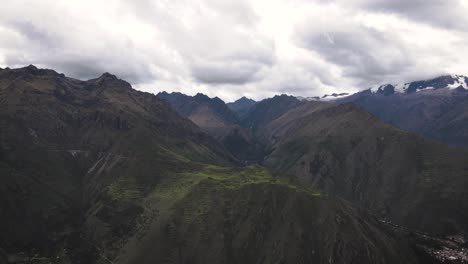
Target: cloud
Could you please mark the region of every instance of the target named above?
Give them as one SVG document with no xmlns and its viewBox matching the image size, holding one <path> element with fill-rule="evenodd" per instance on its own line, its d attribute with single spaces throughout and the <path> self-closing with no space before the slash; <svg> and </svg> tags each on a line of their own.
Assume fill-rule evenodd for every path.
<svg viewBox="0 0 468 264">
<path fill-rule="evenodd" d="M 414 0 L 410 1 L 404 0 L 395 0 L 391 1 L 385 0 L 356 0 L 352 1 L 345 1 L 349 4 L 372 11 L 394 14 L 406 17 L 408 19 L 448 29 L 461 30 L 466 30 L 468 23 L 468 19 L 466 15 L 466 5 L 463 4 L 463 0 Z M 345 0 L 338 0 L 344 4 Z"/>
<path fill-rule="evenodd" d="M 140 1 L 131 4 L 135 10 L 139 11 L 144 8 L 147 15 L 143 18 L 150 23 L 158 26 L 160 21 L 164 21 L 160 29 L 164 38 L 171 47 L 183 58 L 189 69 L 192 77 L 198 82 L 210 84 L 244 84 L 254 80 L 254 75 L 264 67 L 269 67 L 274 62 L 274 43 L 255 28 L 258 18 L 254 11 L 245 1 L 207 0 L 197 1 L 196 5 L 188 1 L 173 1 L 162 4 L 151 2 L 145 2 L 142 6 Z M 175 11 L 179 15 L 174 15 Z"/>
<path fill-rule="evenodd" d="M 347 17 L 343 16 L 340 20 L 336 20 L 337 15 L 329 17 L 324 17 L 320 20 L 307 21 L 297 32 L 297 41 L 299 45 L 318 54 L 328 61 L 341 67 L 345 76 L 360 79 L 372 78 L 378 80 L 384 76 L 391 74 L 399 74 L 406 71 L 412 65 L 411 57 L 399 35 L 391 32 L 380 31 L 374 28 L 365 25 Z"/>
<path fill-rule="evenodd" d="M 151 0 L 129 1 L 84 0 L 52 1 L 15 0 L 3 2 L 0 11 L 0 66 L 16 67 L 32 64 L 42 67 L 51 68 L 75 78 L 86 79 L 93 78 L 105 72 L 111 72 L 133 84 L 136 88 L 156 93 L 162 90 L 179 91 L 190 94 L 201 92 L 229 101 L 245 95 L 258 99 L 280 93 L 312 96 L 335 92 L 357 91 L 382 82 L 403 82 L 431 77 L 445 73 L 467 74 L 468 63 L 464 58 L 468 55 L 467 12 L 467 4 L 457 0 L 402 1 L 398 0 L 214 0 Z"/>
<path fill-rule="evenodd" d="M 296 27 L 295 40 L 297 45 L 317 54 L 330 63 L 340 67 L 343 77 L 349 77 L 355 86 L 363 88 L 385 82 L 400 82 L 430 77 L 451 72 L 454 69 L 460 69 L 465 63 L 460 60 L 460 54 L 467 54 L 468 50 L 463 45 L 467 40 L 467 36 L 462 34 L 454 34 L 448 31 L 403 19 L 390 14 L 359 12 L 355 9 L 350 9 L 346 6 L 326 4 Z M 321 16 L 318 12 L 324 12 L 327 14 Z M 386 2 L 390 6 L 396 5 L 396 3 L 391 4 Z"/>
</svg>

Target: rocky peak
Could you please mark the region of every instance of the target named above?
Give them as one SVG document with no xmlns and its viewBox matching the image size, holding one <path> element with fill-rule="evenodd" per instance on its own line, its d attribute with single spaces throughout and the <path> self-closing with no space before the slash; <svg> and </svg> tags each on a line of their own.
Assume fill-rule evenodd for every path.
<svg viewBox="0 0 468 264">
<path fill-rule="evenodd" d="M 236 103 L 246 105 L 252 105 L 256 103 L 256 101 L 252 99 L 248 98 L 244 96 L 242 97 L 233 103 Z"/>
<path fill-rule="evenodd" d="M 92 79 L 87 82 L 90 82 L 95 83 L 106 87 L 107 86 L 118 87 L 131 88 L 131 85 L 127 82 L 121 79 L 120 79 L 115 75 L 105 72 L 99 77 L 95 79 Z"/>
<path fill-rule="evenodd" d="M 38 69 L 35 65 L 31 64 L 23 68 L 30 71 L 37 71 Z"/>
<path fill-rule="evenodd" d="M 387 95 L 391 95 L 396 93 L 409 94 L 417 92 L 424 90 L 434 90 L 447 88 L 453 90 L 457 89 L 458 90 L 468 90 L 468 77 L 460 75 L 445 75 L 439 77 L 427 80 L 417 81 L 412 82 L 403 84 L 386 84 L 375 87 L 368 89 L 373 93 Z"/>
<path fill-rule="evenodd" d="M 200 100 L 207 101 L 211 99 L 206 95 L 202 93 L 197 93 L 194 97 L 196 100 Z"/>
<path fill-rule="evenodd" d="M 116 79 L 118 78 L 114 75 L 109 73 L 110 72 L 106 72 L 102 74 L 100 78 L 111 78 Z"/>
<path fill-rule="evenodd" d="M 13 69 L 11 70 L 8 68 L 4 69 L 19 74 L 26 74 L 36 76 L 56 76 L 60 75 L 55 71 L 50 69 L 42 69 L 38 68 L 34 65 L 31 64 L 27 66 L 22 68 Z"/>
</svg>

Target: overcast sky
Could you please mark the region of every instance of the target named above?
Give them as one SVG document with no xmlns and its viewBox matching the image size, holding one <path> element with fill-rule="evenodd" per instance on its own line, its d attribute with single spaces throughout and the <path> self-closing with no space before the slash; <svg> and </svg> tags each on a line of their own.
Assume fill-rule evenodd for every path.
<svg viewBox="0 0 468 264">
<path fill-rule="evenodd" d="M 335 92 L 352 92 L 383 83 L 396 83 L 427 78 L 448 73 L 468 75 L 468 1 L 458 0 L 197 0 L 2 0 L 0 12 L 0 67 L 17 67 L 33 64 L 39 67 L 54 69 L 69 76 L 81 79 L 94 78 L 104 72 L 110 72 L 128 81 L 137 89 L 156 93 L 163 90 L 193 94 L 200 92 L 230 101 L 243 96 L 259 99 L 282 93 L 305 96 L 312 96 Z"/>
</svg>

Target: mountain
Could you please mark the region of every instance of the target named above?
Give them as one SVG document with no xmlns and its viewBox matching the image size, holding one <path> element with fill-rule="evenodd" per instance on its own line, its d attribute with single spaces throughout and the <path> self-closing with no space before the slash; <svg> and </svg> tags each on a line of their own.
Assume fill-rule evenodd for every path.
<svg viewBox="0 0 468 264">
<path fill-rule="evenodd" d="M 188 118 L 200 127 L 208 129 L 224 127 L 238 123 L 238 118 L 226 105 L 219 97 L 212 98 L 200 93 L 194 96 L 190 96 L 175 92 L 173 93 L 161 92 L 156 96 L 166 101 L 181 115 Z"/>
<path fill-rule="evenodd" d="M 425 90 L 431 90 L 448 89 L 452 90 L 456 89 L 461 90 L 459 89 L 468 90 L 468 77 L 463 76 L 459 75 L 447 75 L 445 76 L 441 76 L 433 79 L 413 82 L 402 84 L 386 84 L 376 87 L 368 89 L 372 92 L 376 93 L 388 95 L 397 93 L 408 94 L 419 92 Z"/>
<path fill-rule="evenodd" d="M 265 99 L 259 102 L 253 107 L 250 110 L 246 115 L 244 119 L 241 120 L 241 124 L 245 127 L 255 129 L 260 128 L 264 126 L 273 120 L 277 118 L 289 110 L 296 107 L 302 103 L 296 97 L 284 95 L 278 95 L 271 98 Z"/>
<path fill-rule="evenodd" d="M 237 114 L 240 119 L 244 118 L 248 112 L 256 103 L 256 101 L 255 101 L 244 96 L 245 97 L 243 97 L 239 99 L 234 102 L 228 103 L 227 105 L 231 110 Z"/>
<path fill-rule="evenodd" d="M 31 254 L 59 254 L 56 250 L 65 245 L 76 247 L 78 251 L 86 248 L 82 241 L 94 241 L 101 246 L 131 234 L 139 214 L 145 210 L 140 200 L 160 181 L 170 173 L 189 168 L 200 162 L 224 165 L 232 164 L 230 156 L 223 147 L 189 121 L 181 117 L 164 102 L 152 95 L 133 90 L 129 84 L 108 73 L 86 82 L 66 77 L 51 70 L 37 69 L 34 65 L 19 69 L 0 69 L 0 173 L 1 177 L 0 208 L 3 217 L 0 221 L 0 248 L 11 254 L 22 251 Z M 111 199 L 110 192 L 119 191 L 122 199 Z M 125 190 L 120 191 L 114 187 L 121 183 L 127 185 Z"/>
<path fill-rule="evenodd" d="M 252 100 L 243 97 L 235 102 L 227 105 L 221 100 L 217 98 L 210 98 L 206 95 L 198 94 L 195 96 L 190 96 L 179 93 L 169 93 L 163 92 L 158 94 L 158 97 L 166 101 L 181 115 L 188 118 L 205 131 L 214 137 L 220 142 L 236 157 L 245 164 L 255 163 L 262 160 L 265 154 L 266 143 L 261 130 L 267 123 L 280 116 L 288 110 L 302 104 L 299 100 L 292 96 L 282 95 L 266 99 L 256 103 Z M 232 108 L 240 110 L 242 115 L 235 114 Z"/>
<path fill-rule="evenodd" d="M 413 82 L 402 85 L 383 85 L 379 87 L 363 91 L 335 102 L 340 103 L 347 103 L 351 102 L 360 106 L 381 119 L 386 122 L 402 129 L 418 133 L 430 138 L 450 145 L 457 146 L 468 147 L 468 77 L 454 75 L 456 76 L 444 76 L 430 80 Z"/>
<path fill-rule="evenodd" d="M 301 101 L 331 101 L 346 97 L 350 95 L 349 93 L 333 93 L 331 94 L 326 94 L 321 97 L 317 96 L 311 97 L 305 97 L 297 96 L 296 98 Z"/>
<path fill-rule="evenodd" d="M 206 132 L 222 143 L 225 147 L 233 155 L 241 161 L 246 162 L 258 159 L 262 152 L 262 146 L 257 143 L 249 130 L 243 128 L 240 123 L 239 117 L 219 98 L 211 98 L 200 93 L 194 96 L 190 96 L 179 93 L 171 93 L 163 92 L 156 95 L 160 98 L 166 101 L 181 115 L 189 119 Z"/>
<path fill-rule="evenodd" d="M 260 166 L 235 167 L 230 155 L 222 146 L 187 119 L 180 116 L 165 102 L 153 95 L 134 90 L 127 82 L 107 73 L 95 79 L 84 81 L 68 78 L 62 74 L 30 66 L 19 69 L 0 69 L 0 181 L 0 261 L 8 263 L 267 263 L 279 261 L 283 263 L 420 263 L 419 254 L 408 243 L 407 239 L 399 235 L 365 211 L 337 198 L 331 197 L 298 182 L 296 178 L 275 174 Z"/>
<path fill-rule="evenodd" d="M 419 255 L 409 246 L 407 241 L 396 235 L 370 215 L 343 202 L 311 190 L 292 179 L 274 176 L 259 166 L 248 167 L 244 169 L 234 168 L 220 168 L 209 166 L 203 171 L 191 174 L 185 180 L 166 185 L 155 191 L 152 198 L 157 204 L 161 203 L 154 222 L 141 230 L 142 238 L 133 240 L 121 251 L 123 255 L 116 256 L 120 263 L 274 263 L 278 261 L 285 263 L 381 263 L 419 263 Z M 173 205 L 171 210 L 165 209 L 167 203 Z M 172 195 L 172 188 L 177 188 L 178 192 Z"/>
<path fill-rule="evenodd" d="M 298 176 L 313 186 L 331 194 L 335 194 L 348 200 L 360 204 L 374 212 L 380 217 L 387 218 L 400 225 L 437 234 L 463 234 L 468 232 L 468 190 L 468 152 L 433 142 L 411 133 L 405 132 L 384 123 L 361 108 L 352 104 L 336 105 L 318 102 L 309 102 L 286 113 L 269 124 L 266 130 L 270 132 L 271 153 L 266 159 L 266 164 L 279 172 Z"/>
</svg>

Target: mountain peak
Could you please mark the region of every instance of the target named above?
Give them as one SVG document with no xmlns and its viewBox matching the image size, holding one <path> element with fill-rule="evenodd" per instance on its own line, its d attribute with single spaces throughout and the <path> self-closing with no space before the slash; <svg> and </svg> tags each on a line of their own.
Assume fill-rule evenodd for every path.
<svg viewBox="0 0 468 264">
<path fill-rule="evenodd" d="M 20 68 L 17 68 L 11 69 L 7 67 L 1 71 L 3 71 L 8 72 L 14 76 L 31 76 L 29 75 L 36 76 L 47 76 L 45 75 L 54 76 L 58 75 L 65 76 L 62 74 L 60 74 L 53 70 L 49 69 L 42 69 L 38 68 L 34 65 L 30 64 L 30 65 Z"/>
<path fill-rule="evenodd" d="M 234 102 L 228 103 L 227 106 L 233 111 L 241 118 L 245 117 L 250 109 L 254 106 L 257 102 L 244 96 Z"/>
<path fill-rule="evenodd" d="M 245 96 L 244 96 L 240 98 L 233 103 L 255 103 L 256 101 L 252 99 L 248 98 Z"/>
<path fill-rule="evenodd" d="M 30 70 L 38 70 L 38 69 L 35 65 L 31 64 L 23 68 Z"/>
<path fill-rule="evenodd" d="M 95 82 L 99 84 L 100 85 L 116 87 L 120 87 L 131 88 L 131 85 L 127 82 L 123 80 L 118 78 L 117 76 L 107 72 L 106 72 L 102 74 L 102 75 L 95 79 L 88 80 L 88 82 Z"/>
<path fill-rule="evenodd" d="M 350 95 L 350 93 L 334 93 L 330 94 L 326 94 L 321 97 L 317 96 L 309 97 L 307 97 L 298 96 L 295 98 L 301 101 L 332 101 L 337 99 L 341 99 Z"/>
<path fill-rule="evenodd" d="M 425 90 L 433 90 L 444 89 L 446 88 L 452 90 L 459 88 L 466 90 L 468 90 L 468 77 L 461 75 L 443 75 L 432 79 L 417 81 L 401 84 L 385 84 L 378 86 L 373 87 L 367 90 L 373 93 L 387 95 L 396 94 L 394 93 L 408 94 L 418 92 Z"/>
<path fill-rule="evenodd" d="M 112 74 L 108 72 L 106 72 L 102 74 L 98 79 L 116 79 L 118 80 L 117 76 Z"/>
</svg>

